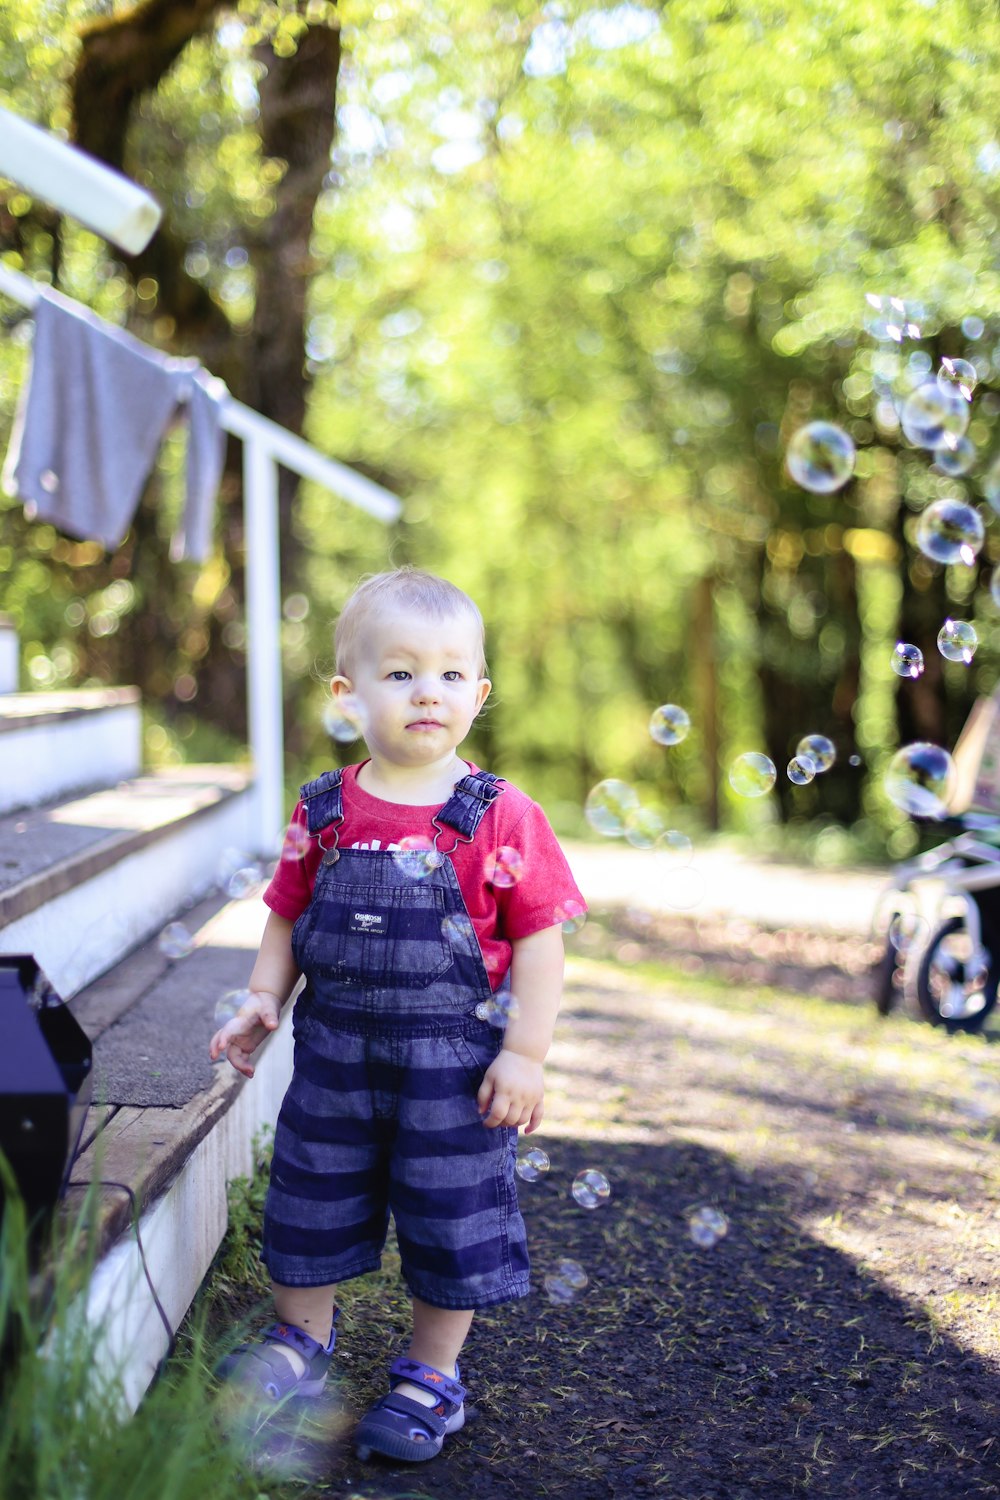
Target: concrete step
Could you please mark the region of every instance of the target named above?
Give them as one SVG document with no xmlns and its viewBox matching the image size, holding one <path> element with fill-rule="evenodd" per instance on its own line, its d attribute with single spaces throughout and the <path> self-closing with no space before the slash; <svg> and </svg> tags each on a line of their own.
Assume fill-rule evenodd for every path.
<svg viewBox="0 0 1000 1500">
<path fill-rule="evenodd" d="M 0 694 L 0 813 L 36 806 L 85 789 L 111 786 L 140 773 L 142 761 L 140 694 L 135 686 L 49 692 Z"/>
<path fill-rule="evenodd" d="M 0 952 L 33 954 L 62 999 L 68 999 L 226 878 L 252 848 L 254 833 L 254 785 L 248 770 L 231 766 L 184 766 L 127 779 L 114 788 L 0 817 Z"/>
<path fill-rule="evenodd" d="M 208 1269 L 227 1227 L 227 1182 L 251 1171 L 253 1139 L 263 1125 L 273 1125 L 291 1074 L 292 1040 L 288 1006 L 279 1029 L 260 1050 L 254 1080 L 244 1080 L 227 1062 L 213 1068 L 207 1061 L 207 1043 L 217 1024 L 215 1011 L 220 995 L 246 985 L 266 917 L 259 887 L 235 903 L 215 895 L 186 912 L 185 923 L 195 940 L 190 955 L 169 961 L 154 942 L 144 945 L 74 999 L 70 1008 L 94 1044 L 95 1088 L 110 1087 L 111 1096 L 91 1107 L 62 1212 L 73 1213 L 88 1185 L 104 1182 L 98 1198 L 95 1271 L 80 1305 L 100 1337 L 96 1374 L 119 1392 L 123 1410 L 135 1410 L 169 1344 L 149 1281 L 174 1331 L 179 1326 Z M 191 1097 L 173 1106 L 120 1103 L 120 1099 L 143 1099 L 150 1063 L 174 1067 L 171 1085 Z M 137 1209 L 138 1237 L 126 1186 L 133 1192 Z M 139 1249 L 140 1239 L 150 1277 L 146 1280 Z M 142 1054 L 131 1046 L 135 1037 L 144 1038 Z"/>
</svg>

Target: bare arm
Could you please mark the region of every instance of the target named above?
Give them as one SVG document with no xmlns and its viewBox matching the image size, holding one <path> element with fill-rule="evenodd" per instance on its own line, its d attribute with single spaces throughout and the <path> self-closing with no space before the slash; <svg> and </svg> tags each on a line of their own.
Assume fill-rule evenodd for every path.
<svg viewBox="0 0 1000 1500">
<path fill-rule="evenodd" d="M 553 926 L 514 942 L 511 969 L 511 990 L 517 1009 L 507 1024 L 502 1050 L 485 1075 L 477 1099 L 486 1126 L 525 1126 L 527 1135 L 536 1130 L 543 1117 L 544 1082 L 542 1065 L 550 1046 L 562 994 L 564 959 L 562 926 Z"/>
<path fill-rule="evenodd" d="M 215 1033 L 209 1044 L 210 1057 L 215 1061 L 225 1054 L 233 1066 L 248 1078 L 255 1073 L 249 1059 L 266 1037 L 278 1027 L 281 1009 L 300 974 L 292 954 L 291 943 L 292 922 L 271 911 L 269 915 L 249 984 L 249 998 L 233 1018 Z"/>
</svg>

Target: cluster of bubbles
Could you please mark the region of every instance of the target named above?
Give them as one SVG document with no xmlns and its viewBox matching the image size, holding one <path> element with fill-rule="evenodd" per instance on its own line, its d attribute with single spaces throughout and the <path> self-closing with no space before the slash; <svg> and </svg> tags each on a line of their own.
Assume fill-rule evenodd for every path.
<svg viewBox="0 0 1000 1500">
<path fill-rule="evenodd" d="M 560 1305 L 572 1303 L 588 1283 L 588 1277 L 582 1266 L 574 1260 L 563 1257 L 544 1277 L 544 1286 L 550 1302 Z M 605 1173 L 598 1168 L 588 1167 L 575 1174 L 570 1191 L 573 1201 L 584 1210 L 595 1210 L 606 1204 L 611 1196 L 611 1185 Z M 520 1153 L 515 1164 L 516 1173 L 525 1181 L 532 1182 L 539 1180 L 550 1168 L 550 1160 L 546 1152 L 539 1147 L 533 1145 Z"/>
</svg>

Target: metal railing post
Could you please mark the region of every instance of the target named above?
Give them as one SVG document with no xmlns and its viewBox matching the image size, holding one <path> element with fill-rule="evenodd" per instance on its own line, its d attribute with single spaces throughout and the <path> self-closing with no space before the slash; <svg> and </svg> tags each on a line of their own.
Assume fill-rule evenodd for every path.
<svg viewBox="0 0 1000 1500">
<path fill-rule="evenodd" d="M 243 435 L 243 451 L 248 719 L 250 747 L 256 774 L 256 832 L 258 853 L 270 851 L 284 824 L 284 762 L 280 624 L 282 616 L 280 595 L 277 463 L 269 451 L 266 439 L 251 430 Z"/>
</svg>

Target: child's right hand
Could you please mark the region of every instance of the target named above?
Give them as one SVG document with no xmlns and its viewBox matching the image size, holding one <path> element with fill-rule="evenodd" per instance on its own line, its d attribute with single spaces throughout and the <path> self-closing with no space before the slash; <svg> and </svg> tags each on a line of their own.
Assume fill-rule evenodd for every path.
<svg viewBox="0 0 1000 1500">
<path fill-rule="evenodd" d="M 251 992 L 249 999 L 231 1019 L 212 1036 L 209 1046 L 210 1059 L 216 1063 L 224 1054 L 233 1066 L 247 1078 L 254 1077 L 254 1070 L 250 1063 L 250 1056 L 279 1025 L 281 1007 L 277 996 L 264 992 Z"/>
</svg>

